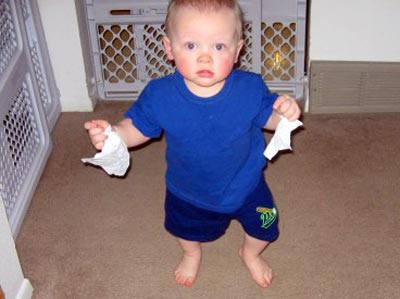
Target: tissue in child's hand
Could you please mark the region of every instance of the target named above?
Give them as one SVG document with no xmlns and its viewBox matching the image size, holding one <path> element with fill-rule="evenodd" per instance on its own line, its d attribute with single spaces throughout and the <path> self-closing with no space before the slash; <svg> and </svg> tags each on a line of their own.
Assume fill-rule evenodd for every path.
<svg viewBox="0 0 400 299">
<path fill-rule="evenodd" d="M 298 120 L 292 122 L 288 121 L 284 116 L 278 124 L 273 136 L 264 152 L 264 156 L 270 160 L 276 155 L 279 150 L 291 149 L 291 132 L 298 127 L 302 125 L 302 122 Z"/>
<path fill-rule="evenodd" d="M 126 172 L 129 166 L 130 160 L 130 156 L 127 147 L 123 141 L 117 133 L 112 131 L 110 126 L 108 126 L 105 131 L 105 133 L 108 137 L 105 142 L 102 151 L 98 153 L 92 158 L 82 158 L 81 161 L 85 163 L 90 163 L 95 165 L 100 166 L 110 175 L 123 176 Z"/>
</svg>

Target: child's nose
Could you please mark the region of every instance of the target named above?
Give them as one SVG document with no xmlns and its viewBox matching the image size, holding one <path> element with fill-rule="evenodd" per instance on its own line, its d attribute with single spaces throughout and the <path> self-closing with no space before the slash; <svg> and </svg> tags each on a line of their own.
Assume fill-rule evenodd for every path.
<svg viewBox="0 0 400 299">
<path fill-rule="evenodd" d="M 208 63 L 212 62 L 212 58 L 210 54 L 203 52 L 205 53 L 201 53 L 198 58 L 198 62 L 201 63 Z"/>
</svg>

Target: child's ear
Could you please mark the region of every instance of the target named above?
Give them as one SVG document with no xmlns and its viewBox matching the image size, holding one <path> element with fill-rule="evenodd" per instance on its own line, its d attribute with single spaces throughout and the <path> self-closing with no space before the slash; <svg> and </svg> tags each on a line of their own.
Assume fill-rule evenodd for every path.
<svg viewBox="0 0 400 299">
<path fill-rule="evenodd" d="M 165 51 L 166 54 L 168 59 L 171 60 L 175 59 L 174 58 L 172 52 L 172 48 L 170 39 L 166 36 L 164 36 L 163 39 L 163 44 Z"/>
<path fill-rule="evenodd" d="M 240 39 L 242 40 L 239 40 L 237 47 L 237 51 L 236 56 L 235 63 L 237 62 L 241 51 L 243 47 L 244 41 L 245 40 Z"/>
</svg>

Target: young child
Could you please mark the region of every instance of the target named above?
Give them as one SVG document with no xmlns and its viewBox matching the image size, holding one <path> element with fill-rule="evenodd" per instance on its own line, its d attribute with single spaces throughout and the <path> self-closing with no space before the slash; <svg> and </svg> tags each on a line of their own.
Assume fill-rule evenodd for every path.
<svg viewBox="0 0 400 299">
<path fill-rule="evenodd" d="M 166 153 L 167 169 L 166 173 L 165 228 L 176 237 L 184 255 L 174 271 L 176 283 L 185 286 L 192 286 L 197 276 L 202 256 L 201 243 L 215 240 L 222 236 L 233 218 L 238 220 L 244 228 L 244 241 L 238 253 L 256 282 L 262 287 L 267 287 L 272 281 L 272 271 L 261 255 L 268 244 L 278 237 L 277 213 L 269 190 L 262 174 L 266 163 L 263 153 L 265 147 L 262 129 L 274 130 L 283 115 L 290 121 L 296 121 L 300 115 L 300 108 L 292 97 L 270 94 L 260 75 L 233 69 L 243 45 L 242 34 L 242 15 L 236 0 L 171 0 L 166 20 L 166 36 L 163 41 L 167 57 L 176 63 L 176 72 L 163 78 L 152 80 L 143 91 L 139 98 L 125 114 L 125 119 L 112 127 L 129 147 L 135 147 L 164 132 L 167 148 Z M 109 124 L 106 120 L 92 120 L 84 124 L 96 149 L 101 150 L 107 138 L 103 131 Z"/>
</svg>

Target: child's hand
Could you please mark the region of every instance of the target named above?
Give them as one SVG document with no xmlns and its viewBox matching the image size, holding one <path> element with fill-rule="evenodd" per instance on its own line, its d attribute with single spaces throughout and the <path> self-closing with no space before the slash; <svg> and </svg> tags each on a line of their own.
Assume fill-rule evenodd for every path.
<svg viewBox="0 0 400 299">
<path fill-rule="evenodd" d="M 97 150 L 101 150 L 103 148 L 106 138 L 107 140 L 107 135 L 104 133 L 109 124 L 107 121 L 103 120 L 90 120 L 92 121 L 85 122 L 84 126 L 86 130 L 88 130 L 89 135 L 92 143 Z"/>
<path fill-rule="evenodd" d="M 301 112 L 300 108 L 297 103 L 296 100 L 288 95 L 283 95 L 278 97 L 274 103 L 273 108 L 276 112 L 282 115 L 288 119 L 289 121 L 293 121 L 297 120 L 300 116 Z"/>
</svg>

